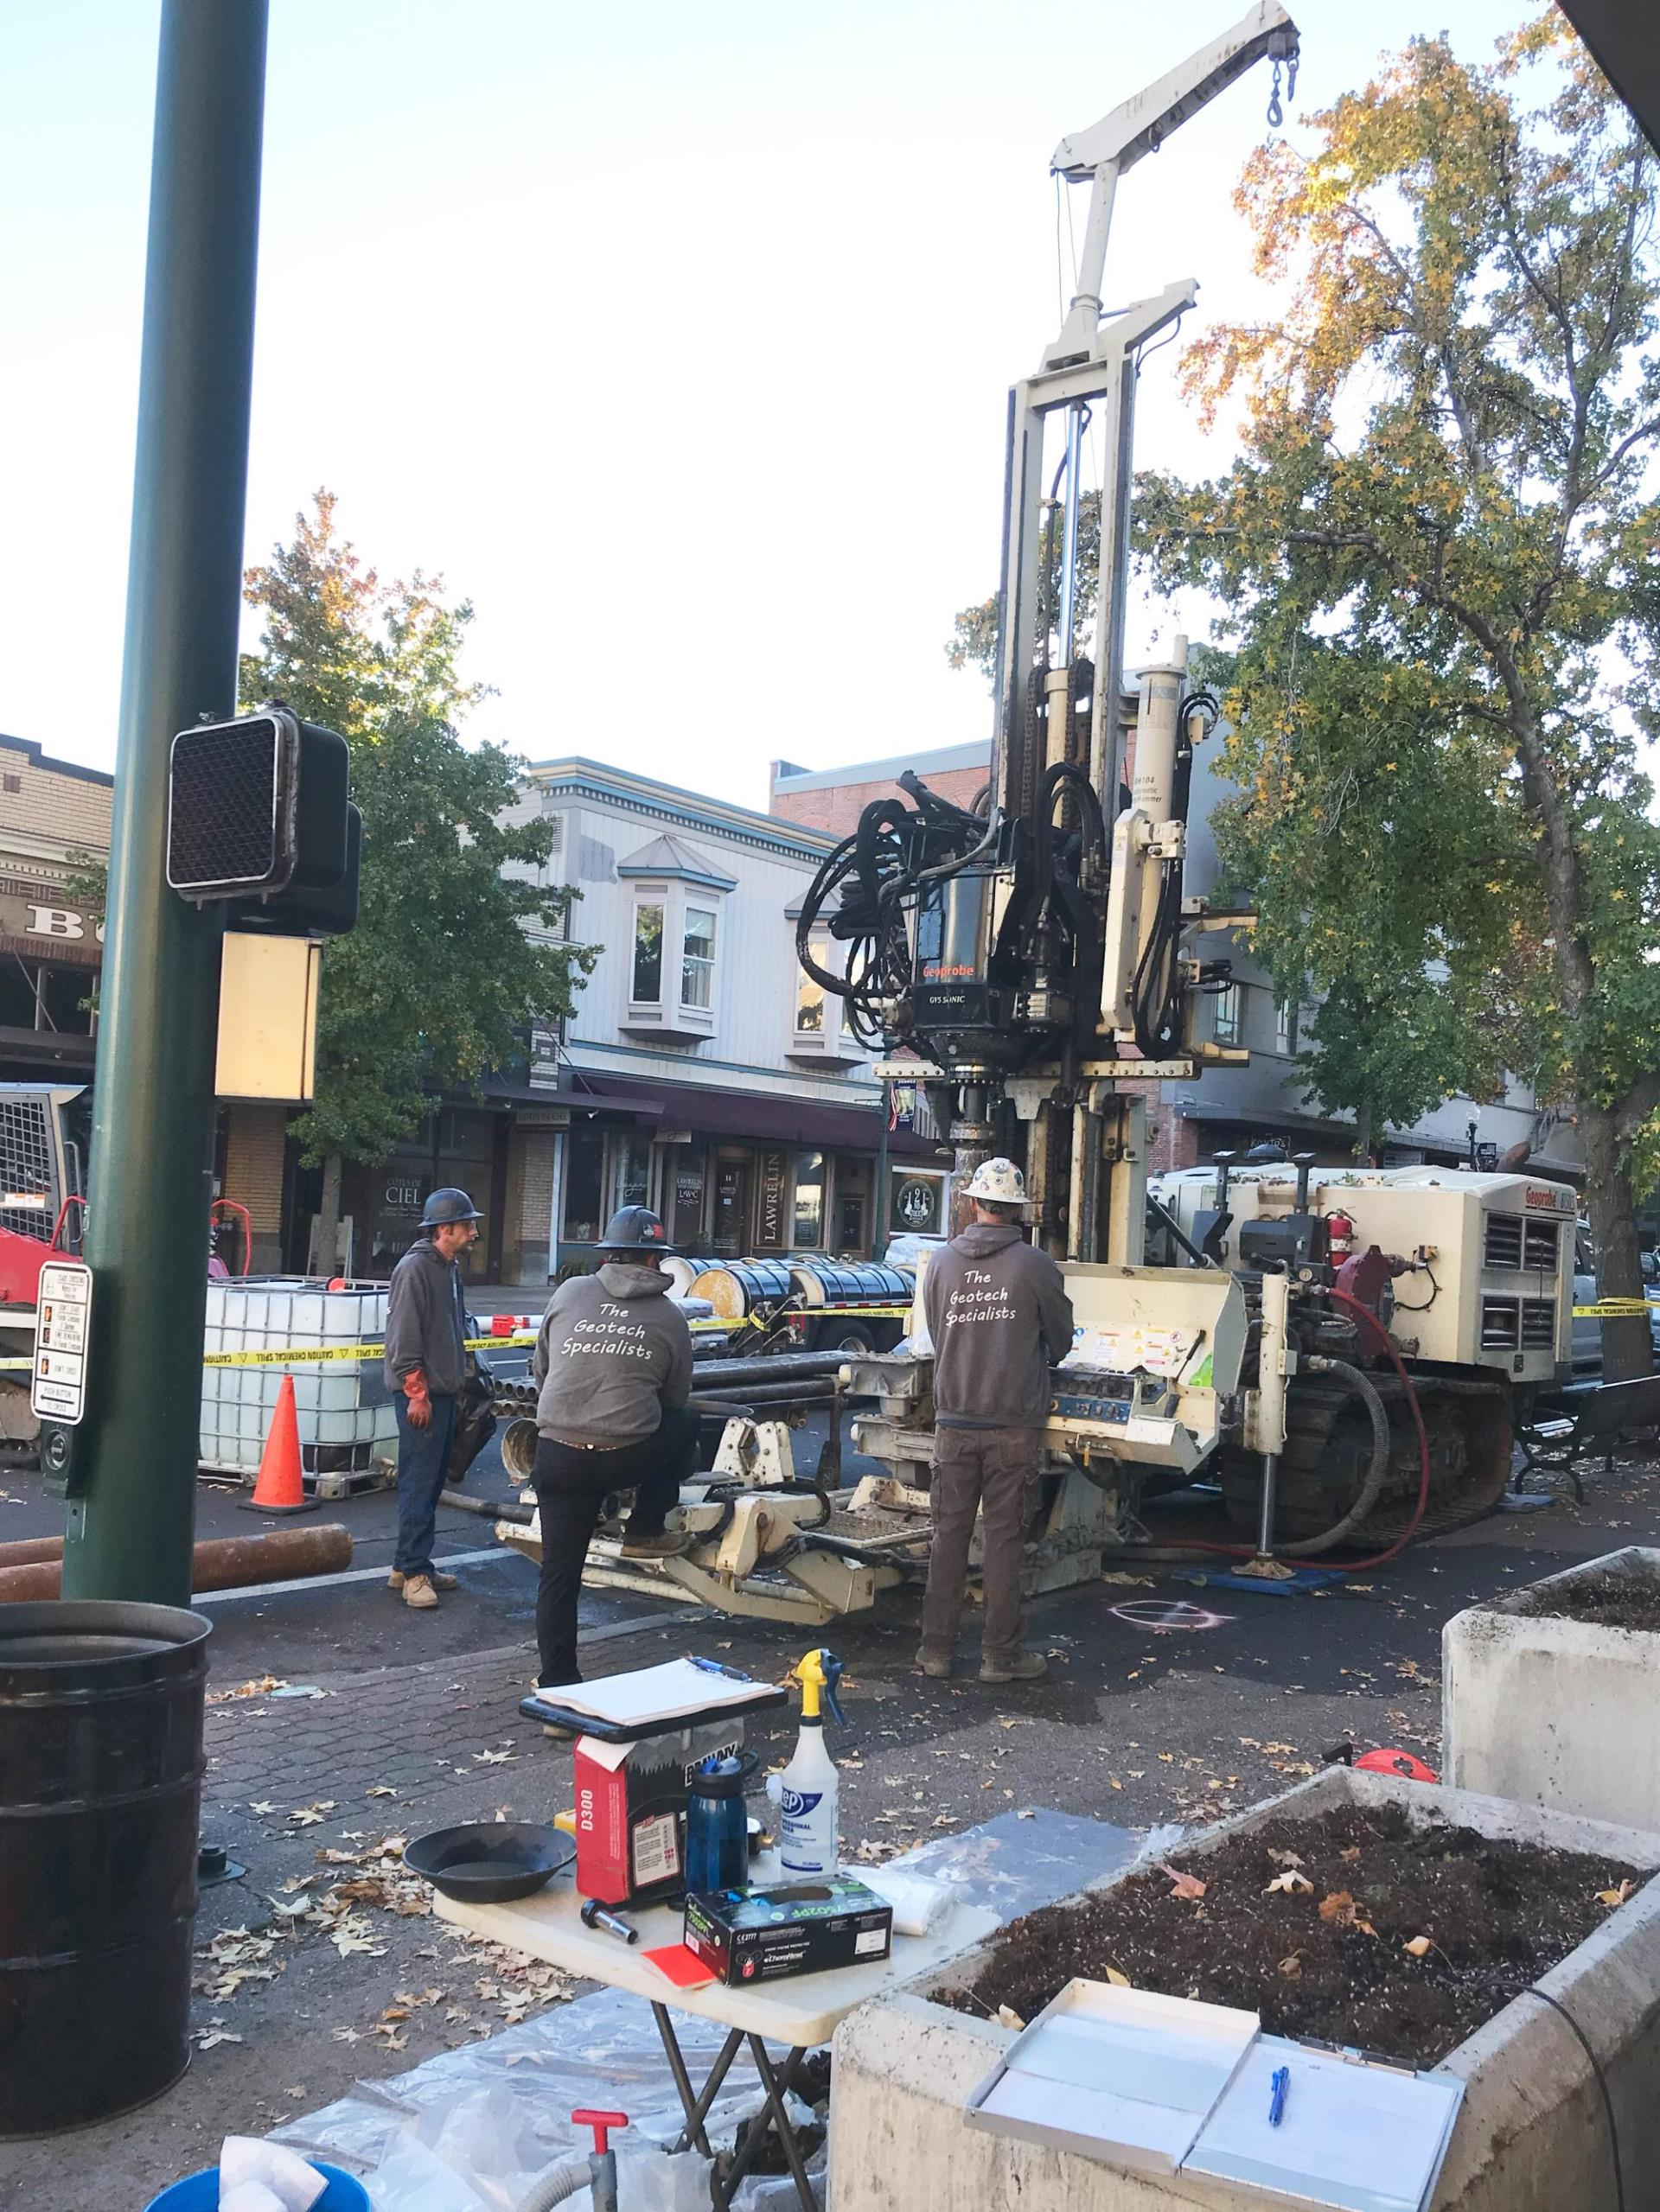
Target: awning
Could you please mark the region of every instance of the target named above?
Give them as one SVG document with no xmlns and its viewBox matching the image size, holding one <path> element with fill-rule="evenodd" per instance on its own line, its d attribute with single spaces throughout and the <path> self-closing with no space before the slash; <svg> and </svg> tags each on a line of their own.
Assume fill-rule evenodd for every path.
<svg viewBox="0 0 1660 2212">
<path fill-rule="evenodd" d="M 643 1081 L 606 1074 L 603 1097 L 561 1096 L 559 1103 L 612 1106 L 653 1120 L 661 1126 L 719 1139 L 778 1143 L 822 1149 L 878 1150 L 881 1134 L 880 1110 L 874 1102 L 868 1107 L 823 1104 L 776 1094 Z M 935 1157 L 935 1143 L 897 1128 L 890 1134 L 889 1146 L 893 1157 L 919 1160 Z"/>
</svg>

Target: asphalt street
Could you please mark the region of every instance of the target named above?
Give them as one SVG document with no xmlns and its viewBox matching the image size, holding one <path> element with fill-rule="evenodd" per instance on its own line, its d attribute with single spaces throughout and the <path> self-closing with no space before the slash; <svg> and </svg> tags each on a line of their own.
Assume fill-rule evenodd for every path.
<svg viewBox="0 0 1660 2212">
<path fill-rule="evenodd" d="M 462 1582 L 435 1614 L 407 1611 L 383 1587 L 393 1539 L 391 1498 L 380 1493 L 322 1508 L 351 1527 L 357 1548 L 351 1573 L 313 1585 L 203 1600 L 214 1624 L 203 1827 L 246 1866 L 245 1878 L 203 1892 L 197 2051 L 185 2080 L 152 2107 L 67 2139 L 0 2145 L 0 2203 L 51 2203 L 54 2212 L 115 2212 L 211 2157 L 222 2132 L 272 2125 L 572 1993 L 459 1947 L 431 1918 L 368 1899 L 349 1941 L 325 1918 L 284 1918 L 300 1896 L 367 1867 L 368 1892 L 386 1891 L 381 1841 L 467 1819 L 547 1818 L 570 1801 L 570 1756 L 515 1710 L 533 1673 L 533 1568 L 494 1545 L 490 1520 L 445 1506 L 438 1545 Z M 1654 1464 L 1632 1460 L 1587 1476 L 1587 1501 L 1491 1517 L 1325 1595 L 1289 1597 L 1220 1590 L 1131 1562 L 1033 1606 L 1032 1640 L 1050 1655 L 1047 1680 L 1000 1690 L 979 1685 L 967 1652 L 950 1683 L 924 1681 L 913 1672 L 918 1599 L 910 1590 L 821 1634 L 846 1659 L 847 1728 L 831 1736 L 841 1768 L 844 1855 L 858 1863 L 1021 1807 L 1046 1806 L 1131 1826 L 1208 1820 L 1312 1774 L 1339 1741 L 1403 1745 L 1438 1766 L 1441 1624 L 1465 1604 L 1621 1545 L 1660 1538 Z M 608 1672 L 693 1650 L 773 1679 L 814 1638 L 801 1630 L 731 1621 L 643 1596 L 585 1595 L 584 1671 Z M 0 1477 L 0 1539 L 52 1532 L 61 1510 L 30 1479 Z M 200 1533 L 246 1533 L 259 1518 L 204 1484 Z M 788 1756 L 793 1720 L 751 1728 L 765 1763 Z M 494 1451 L 468 1484 L 481 1497 L 510 1495 Z M 1210 1509 L 1200 1500 L 1176 1508 L 1186 1533 L 1203 1529 Z M 811 1460 L 821 1431 L 798 1438 L 798 1457 Z M 251 1963 L 239 1930 L 270 1947 Z"/>
</svg>

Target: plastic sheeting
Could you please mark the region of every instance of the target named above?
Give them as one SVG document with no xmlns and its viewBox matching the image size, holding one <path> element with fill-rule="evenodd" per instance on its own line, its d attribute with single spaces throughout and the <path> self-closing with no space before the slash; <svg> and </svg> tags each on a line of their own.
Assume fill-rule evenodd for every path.
<svg viewBox="0 0 1660 2212">
<path fill-rule="evenodd" d="M 622 2212 L 699 2212 L 708 2202 L 706 2164 L 695 2151 L 669 2156 L 684 2117 L 651 2011 L 638 1997 L 604 1988 L 489 2037 L 443 2054 L 390 2081 L 359 2083 L 348 2096 L 274 2131 L 275 2139 L 336 2163 L 362 2177 L 375 2212 L 513 2212 L 538 2176 L 565 2152 L 590 2147 L 590 2132 L 571 2127 L 568 2113 L 578 2107 L 607 2107 L 628 2111 L 631 2126 L 616 2141 Z M 1038 1808 L 1024 1818 L 1011 1811 L 980 1826 L 931 1841 L 887 1864 L 947 1884 L 961 1901 L 1011 1920 L 1128 1866 L 1150 1849 L 1166 1854 L 1179 1831 L 1154 1836 L 1077 1816 Z M 762 2109 L 762 2094 L 746 2053 L 739 2055 L 706 2125 L 712 2144 L 730 2145 L 739 2121 Z M 675 2011 L 671 2015 L 693 2082 L 700 2083 L 716 2061 L 727 2033 L 718 2024 Z M 788 2176 L 748 2178 L 736 2197 L 737 2212 L 795 2212 L 795 2186 Z M 825 2161 L 821 2149 L 808 2165 L 822 2199 Z M 574 2212 L 589 2212 L 585 2191 L 567 2201 Z"/>
</svg>

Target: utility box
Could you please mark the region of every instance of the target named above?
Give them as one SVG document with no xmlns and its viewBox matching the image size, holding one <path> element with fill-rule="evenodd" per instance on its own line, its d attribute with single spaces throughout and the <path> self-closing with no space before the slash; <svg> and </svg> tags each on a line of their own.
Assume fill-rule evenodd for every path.
<svg viewBox="0 0 1660 2212">
<path fill-rule="evenodd" d="M 308 938 L 252 934 L 231 929 L 223 937 L 215 1085 L 220 1100 L 268 1100 L 305 1105 L 314 1098 L 317 1008 L 322 945 Z"/>
</svg>

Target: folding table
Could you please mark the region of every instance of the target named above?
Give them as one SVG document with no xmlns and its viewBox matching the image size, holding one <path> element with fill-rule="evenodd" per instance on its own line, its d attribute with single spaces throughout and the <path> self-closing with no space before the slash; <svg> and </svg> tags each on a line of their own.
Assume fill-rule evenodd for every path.
<svg viewBox="0 0 1660 2212">
<path fill-rule="evenodd" d="M 884 1960 L 735 1987 L 715 1983 L 685 1990 L 672 1983 L 642 1954 L 680 1941 L 683 1916 L 676 1905 L 625 1912 L 641 1935 L 637 1947 L 581 1922 L 581 1900 L 567 1873 L 536 1896 L 512 1903 L 471 1906 L 439 1895 L 434 1899 L 437 1915 L 471 1933 L 643 1998 L 651 2006 L 686 2120 L 677 2150 L 694 2145 L 706 2157 L 712 2155 L 704 2125 L 733 2061 L 746 2042 L 804 2212 L 816 2212 L 802 2155 L 785 2107 L 784 2084 L 805 2053 L 827 2041 L 842 2018 L 858 2005 L 975 1946 L 1000 1924 L 997 1914 L 951 1900 L 934 1929 L 922 1937 L 894 1935 L 891 1956 Z M 674 2031 L 670 2007 L 727 2026 L 726 2042 L 700 2090 L 693 2087 Z M 752 2127 L 730 2172 L 713 2184 L 714 2203 L 725 2209 L 759 2149 L 766 2129 Z M 782 1877 L 773 1853 L 761 1853 L 752 1864 L 757 1884 Z M 768 2043 L 783 2045 L 788 2055 L 780 2066 L 768 2053 Z"/>
</svg>

